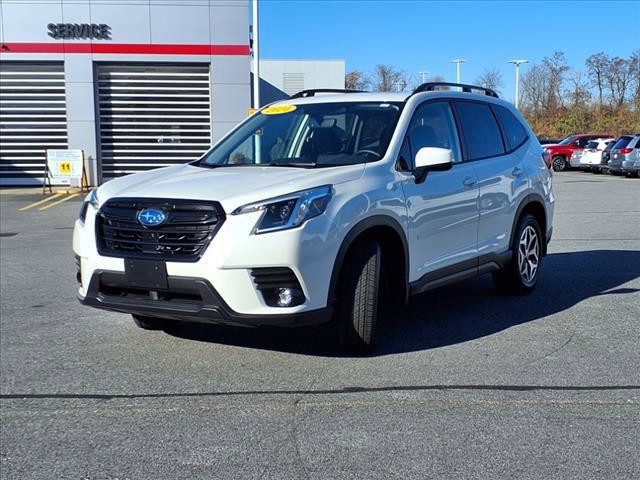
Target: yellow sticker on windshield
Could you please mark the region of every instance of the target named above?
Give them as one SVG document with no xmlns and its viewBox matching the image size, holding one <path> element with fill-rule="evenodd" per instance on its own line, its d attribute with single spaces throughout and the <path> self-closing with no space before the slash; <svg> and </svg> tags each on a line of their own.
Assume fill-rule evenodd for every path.
<svg viewBox="0 0 640 480">
<path fill-rule="evenodd" d="M 262 114 L 270 115 L 274 115 L 288 113 L 294 111 L 297 107 L 294 105 L 278 105 L 280 106 L 276 106 L 268 107 L 261 111 Z"/>
</svg>

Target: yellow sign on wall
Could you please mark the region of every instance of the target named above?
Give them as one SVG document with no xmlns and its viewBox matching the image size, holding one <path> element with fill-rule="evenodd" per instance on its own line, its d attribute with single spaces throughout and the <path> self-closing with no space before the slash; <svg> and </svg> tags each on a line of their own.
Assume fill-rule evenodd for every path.
<svg viewBox="0 0 640 480">
<path fill-rule="evenodd" d="M 83 150 L 47 150 L 47 164 L 51 178 L 60 181 L 67 182 L 73 179 L 81 179 L 83 172 Z"/>
</svg>

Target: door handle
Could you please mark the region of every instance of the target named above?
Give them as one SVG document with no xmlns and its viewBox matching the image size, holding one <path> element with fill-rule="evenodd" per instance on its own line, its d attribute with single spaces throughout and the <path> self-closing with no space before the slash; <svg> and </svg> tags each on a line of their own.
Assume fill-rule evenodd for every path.
<svg viewBox="0 0 640 480">
<path fill-rule="evenodd" d="M 470 177 L 466 177 L 463 181 L 463 185 L 466 187 L 470 188 L 474 186 L 476 184 L 476 180 L 474 178 Z"/>
<path fill-rule="evenodd" d="M 512 175 L 515 176 L 521 176 L 523 173 L 523 169 L 517 166 L 512 170 Z"/>
</svg>

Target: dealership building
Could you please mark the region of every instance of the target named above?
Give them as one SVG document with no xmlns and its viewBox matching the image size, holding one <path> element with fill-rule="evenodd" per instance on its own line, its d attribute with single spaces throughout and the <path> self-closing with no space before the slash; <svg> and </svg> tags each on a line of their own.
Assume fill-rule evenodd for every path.
<svg viewBox="0 0 640 480">
<path fill-rule="evenodd" d="M 0 0 L 0 185 L 41 185 L 47 149 L 83 149 L 92 185 L 114 177 L 147 169 L 184 162 L 197 157 L 247 115 L 251 100 L 250 77 L 249 6 L 247 0 L 36 0 Z"/>
</svg>

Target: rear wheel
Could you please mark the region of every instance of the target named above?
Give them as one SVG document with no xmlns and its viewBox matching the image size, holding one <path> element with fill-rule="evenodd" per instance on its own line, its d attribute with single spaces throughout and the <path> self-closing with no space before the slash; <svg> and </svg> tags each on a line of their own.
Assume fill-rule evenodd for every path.
<svg viewBox="0 0 640 480">
<path fill-rule="evenodd" d="M 336 316 L 340 349 L 347 353 L 365 353 L 371 351 L 375 345 L 375 335 L 379 309 L 379 300 L 381 265 L 381 249 L 379 243 L 372 241 L 367 241 L 366 243 L 360 244 L 349 252 L 350 260 L 342 271 L 338 293 L 339 295 Z"/>
<path fill-rule="evenodd" d="M 554 171 L 564 171 L 567 167 L 566 161 L 564 157 L 559 155 L 552 158 L 552 167 Z"/>
<path fill-rule="evenodd" d="M 537 284 L 542 260 L 543 244 L 543 239 L 540 227 L 535 217 L 529 214 L 525 214 L 520 219 L 517 226 L 512 246 L 512 259 L 509 265 L 501 270 L 493 273 L 493 280 L 499 291 L 510 294 L 525 294 L 531 292 Z"/>
<path fill-rule="evenodd" d="M 132 314 L 133 322 L 140 328 L 146 330 L 160 330 L 166 325 L 166 321 L 163 319 L 151 317 L 144 316 L 135 314 Z"/>
</svg>

